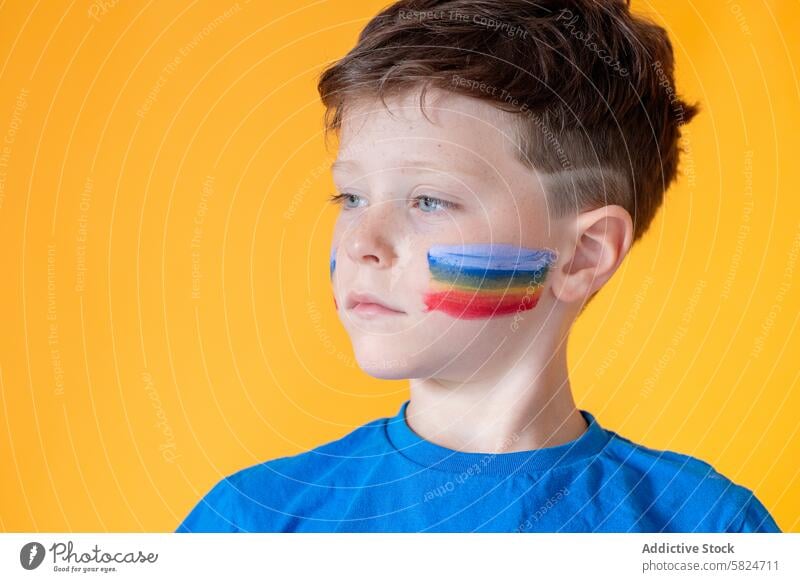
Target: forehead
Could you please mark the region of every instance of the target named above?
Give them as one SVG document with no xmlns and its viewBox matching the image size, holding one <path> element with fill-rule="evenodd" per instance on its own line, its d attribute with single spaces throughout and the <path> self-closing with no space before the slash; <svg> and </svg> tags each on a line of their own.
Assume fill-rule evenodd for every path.
<svg viewBox="0 0 800 582">
<path fill-rule="evenodd" d="M 416 157 L 433 155 L 438 158 L 473 163 L 481 161 L 495 166 L 517 155 L 516 123 L 512 115 L 495 107 L 489 102 L 437 89 L 429 89 L 421 108 L 419 91 L 407 92 L 381 100 L 361 98 L 349 104 L 343 116 L 340 133 L 339 168 L 347 167 L 349 160 L 383 156 L 400 152 Z"/>
</svg>

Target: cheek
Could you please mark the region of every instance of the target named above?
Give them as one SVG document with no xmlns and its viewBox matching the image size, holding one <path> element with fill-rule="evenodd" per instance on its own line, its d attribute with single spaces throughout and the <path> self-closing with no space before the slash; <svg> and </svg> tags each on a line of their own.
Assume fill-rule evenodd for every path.
<svg viewBox="0 0 800 582">
<path fill-rule="evenodd" d="M 535 249 L 506 244 L 469 244 L 465 245 L 435 245 L 428 250 L 428 266 L 431 276 L 430 287 L 423 296 L 427 311 L 440 311 L 458 319 L 473 319 L 498 317 L 532 309 L 538 302 L 548 270 L 557 258 L 557 252 L 550 249 Z"/>
</svg>

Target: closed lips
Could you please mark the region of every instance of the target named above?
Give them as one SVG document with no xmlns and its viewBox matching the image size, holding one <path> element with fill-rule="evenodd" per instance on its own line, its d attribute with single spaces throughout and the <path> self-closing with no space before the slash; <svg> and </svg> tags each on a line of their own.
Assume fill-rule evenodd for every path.
<svg viewBox="0 0 800 582">
<path fill-rule="evenodd" d="M 403 311 L 393 306 L 388 304 L 375 295 L 368 293 L 353 292 L 353 293 L 348 294 L 346 308 L 351 309 L 359 305 L 367 305 L 371 304 L 386 309 L 402 313 Z"/>
</svg>

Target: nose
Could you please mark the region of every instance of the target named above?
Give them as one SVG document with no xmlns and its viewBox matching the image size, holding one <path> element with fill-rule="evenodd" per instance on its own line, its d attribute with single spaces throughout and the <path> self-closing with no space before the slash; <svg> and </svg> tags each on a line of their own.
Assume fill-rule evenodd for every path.
<svg viewBox="0 0 800 582">
<path fill-rule="evenodd" d="M 340 243 L 354 263 L 368 265 L 374 268 L 390 268 L 396 257 L 394 247 L 391 242 L 398 228 L 397 219 L 393 211 L 394 205 L 390 200 L 365 209 L 354 223 L 343 234 L 343 239 Z"/>
</svg>

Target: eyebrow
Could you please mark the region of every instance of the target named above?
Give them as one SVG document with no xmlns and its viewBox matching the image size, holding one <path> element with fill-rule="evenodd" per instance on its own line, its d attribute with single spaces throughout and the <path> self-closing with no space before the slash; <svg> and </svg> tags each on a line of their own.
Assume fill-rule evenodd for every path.
<svg viewBox="0 0 800 582">
<path fill-rule="evenodd" d="M 337 159 L 332 163 L 330 167 L 331 171 L 338 169 L 345 169 L 348 167 L 358 167 L 361 165 L 357 163 L 359 162 L 348 160 L 341 160 Z"/>
</svg>

